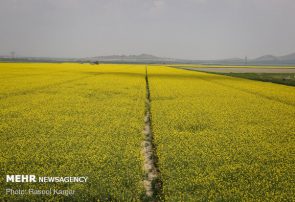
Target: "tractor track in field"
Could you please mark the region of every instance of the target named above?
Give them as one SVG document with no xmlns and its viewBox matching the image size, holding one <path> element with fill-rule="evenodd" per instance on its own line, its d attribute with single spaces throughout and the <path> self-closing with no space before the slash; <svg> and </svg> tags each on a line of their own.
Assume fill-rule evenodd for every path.
<svg viewBox="0 0 295 202">
<path fill-rule="evenodd" d="M 142 143 L 142 153 L 144 157 L 144 175 L 145 173 L 143 184 L 144 182 L 145 194 L 142 200 L 145 201 L 163 201 L 162 188 L 163 184 L 162 183 L 161 176 L 159 168 L 158 163 L 157 149 L 154 143 L 154 139 L 152 129 L 151 118 L 151 101 L 149 84 L 147 66 L 146 67 L 146 72 L 145 76 L 146 86 L 146 91 L 145 112 L 145 116 L 144 120 L 145 124 L 144 131 L 143 131 L 145 139 Z"/>
</svg>

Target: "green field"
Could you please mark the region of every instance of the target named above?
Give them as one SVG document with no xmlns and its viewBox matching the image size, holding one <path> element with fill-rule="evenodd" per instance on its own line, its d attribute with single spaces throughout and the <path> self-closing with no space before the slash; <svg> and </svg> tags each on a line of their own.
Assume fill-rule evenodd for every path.
<svg viewBox="0 0 295 202">
<path fill-rule="evenodd" d="M 275 83 L 287 85 L 291 86 L 295 86 L 295 74 L 293 73 L 223 73 L 223 75 L 226 75 L 236 77 L 244 78 L 253 80 L 257 80 L 262 81 Z"/>
<path fill-rule="evenodd" d="M 161 66 L 148 66 L 146 72 L 146 65 L 88 64 L 13 63 L 0 63 L 0 157 L 1 191 L 0 200 L 7 201 L 140 201 L 156 201 L 152 198 L 164 201 L 294 201 L 295 157 L 295 87 L 214 74 L 183 70 Z M 144 138 L 145 116 L 147 112 L 151 113 L 152 135 L 150 139 L 152 147 L 149 151 L 159 172 L 159 180 L 162 184 L 161 188 L 153 187 L 153 197 L 146 197 L 147 190 L 144 181 L 147 177 L 145 161 L 142 145 Z M 39 176 L 88 176 L 88 183 L 5 183 L 5 175 L 32 174 Z M 5 194 L 6 188 L 21 189 L 75 189 L 75 195 L 13 195 Z M 147 88 L 150 94 L 150 109 L 146 106 Z"/>
</svg>

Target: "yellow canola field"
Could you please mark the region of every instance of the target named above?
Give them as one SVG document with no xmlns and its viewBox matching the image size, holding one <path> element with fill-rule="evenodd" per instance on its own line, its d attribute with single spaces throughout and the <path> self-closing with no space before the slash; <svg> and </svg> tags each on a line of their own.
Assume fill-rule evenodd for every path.
<svg viewBox="0 0 295 202">
<path fill-rule="evenodd" d="M 140 152 L 141 148 L 144 110 L 145 90 L 145 69 L 143 65 L 107 65 L 67 64 L 1 63 L 0 68 L 0 154 L 1 192 L 8 188 L 27 190 L 32 189 L 47 190 L 45 189 L 75 190 L 75 194 L 67 196 L 63 195 L 9 195 L 1 194 L 0 199 L 9 201 L 16 200 L 67 200 L 85 201 L 96 200 L 106 201 L 125 200 L 138 200 L 144 191 L 142 183 L 142 157 Z M 38 176 L 62 177 L 71 176 L 84 176 L 88 177 L 87 183 L 5 183 L 5 175 L 32 174 Z"/>
<path fill-rule="evenodd" d="M 0 195 L 1 200 L 32 200 L 120 201 L 138 201 L 144 198 L 143 178 L 144 180 L 142 146 L 146 96 L 145 65 L 117 65 L 108 64 L 92 65 L 88 64 L 0 63 L 0 176 L 19 174 L 33 174 L 37 176 L 88 176 L 88 183 L 6 183 L 4 176 L 0 179 L 2 191 L 10 187 L 16 189 L 45 189 L 76 190 L 74 195 Z M 163 188 L 160 198 L 171 201 L 294 201 L 295 189 L 293 183 L 295 176 L 294 168 L 295 124 L 295 92 L 294 87 L 211 74 L 181 70 L 162 66 L 148 66 L 148 74 L 151 103 L 152 127 Z"/>
<path fill-rule="evenodd" d="M 153 66 L 148 69 L 151 97 L 152 123 L 155 143 L 157 147 L 157 151 L 159 166 L 163 183 L 163 195 L 167 201 L 294 201 L 295 155 L 295 91 L 294 87 L 211 74 L 181 70 L 158 66 Z"/>
</svg>

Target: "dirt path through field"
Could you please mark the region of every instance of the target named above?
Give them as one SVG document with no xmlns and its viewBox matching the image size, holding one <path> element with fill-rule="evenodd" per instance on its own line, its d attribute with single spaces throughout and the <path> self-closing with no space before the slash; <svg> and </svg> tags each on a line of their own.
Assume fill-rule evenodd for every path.
<svg viewBox="0 0 295 202">
<path fill-rule="evenodd" d="M 144 133 L 145 139 L 142 143 L 142 151 L 144 158 L 144 170 L 145 174 L 144 185 L 146 193 L 145 199 L 143 200 L 154 201 L 161 201 L 162 199 L 161 195 L 162 189 L 162 183 L 160 175 L 160 171 L 158 165 L 157 149 L 154 143 L 154 140 L 151 123 L 151 103 L 150 92 L 147 67 L 146 68 L 146 74 L 145 78 L 146 82 L 146 112 L 144 122 L 145 120 L 145 125 L 143 133 Z"/>
</svg>

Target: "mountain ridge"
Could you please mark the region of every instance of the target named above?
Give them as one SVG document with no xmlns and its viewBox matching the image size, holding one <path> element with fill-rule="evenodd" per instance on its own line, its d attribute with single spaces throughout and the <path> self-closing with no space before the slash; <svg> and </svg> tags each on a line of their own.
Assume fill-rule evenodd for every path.
<svg viewBox="0 0 295 202">
<path fill-rule="evenodd" d="M 142 54 L 135 55 L 137 54 L 127 55 L 111 55 L 101 56 L 89 57 L 86 59 L 95 60 L 105 60 L 103 59 L 110 60 L 160 60 L 167 61 L 165 60 L 172 61 L 231 61 L 240 62 L 245 61 L 245 59 L 239 58 L 215 59 L 217 60 L 207 60 L 187 59 L 178 59 L 166 57 L 161 57 L 150 54 L 142 53 Z M 295 61 L 295 52 L 293 53 L 281 56 L 275 56 L 270 54 L 261 56 L 256 58 L 248 59 L 249 62 L 259 62 L 278 61 Z"/>
<path fill-rule="evenodd" d="M 16 57 L 14 58 L 7 56 L 0 57 L 0 61 L 15 61 L 22 62 L 20 61 L 29 62 L 38 62 L 36 61 L 43 62 L 41 61 L 48 62 L 89 62 L 94 63 L 100 62 L 113 63 L 111 62 L 118 63 L 179 63 L 196 64 L 231 65 L 248 65 L 246 64 L 253 65 L 295 65 L 295 52 L 286 55 L 278 56 L 270 55 L 270 54 L 251 59 L 233 58 L 224 59 L 208 60 L 180 59 L 165 57 L 159 57 L 151 54 L 141 53 L 143 54 L 119 55 L 111 55 L 90 57 L 80 58 L 67 58 L 33 57 Z"/>
</svg>

